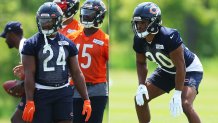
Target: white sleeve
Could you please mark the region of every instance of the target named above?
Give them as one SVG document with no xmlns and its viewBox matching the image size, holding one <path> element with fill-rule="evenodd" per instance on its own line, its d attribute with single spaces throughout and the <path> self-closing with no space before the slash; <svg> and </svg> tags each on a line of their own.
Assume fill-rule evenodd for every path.
<svg viewBox="0 0 218 123">
<path fill-rule="evenodd" d="M 24 41 L 27 39 L 23 38 L 22 38 L 19 45 L 19 48 L 20 60 L 22 64 L 22 56 L 21 58 L 22 54 L 21 56 L 21 50 L 22 52 Z"/>
</svg>

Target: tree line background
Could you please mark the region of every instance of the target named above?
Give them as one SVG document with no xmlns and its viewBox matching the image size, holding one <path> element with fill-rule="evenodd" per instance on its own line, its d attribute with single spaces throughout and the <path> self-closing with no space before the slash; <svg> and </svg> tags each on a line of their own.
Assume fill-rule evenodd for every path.
<svg viewBox="0 0 218 123">
<path fill-rule="evenodd" d="M 195 53 L 203 59 L 206 58 L 213 58 L 217 56 L 218 50 L 218 1 L 216 0 L 149 0 L 155 3 L 160 7 L 162 15 L 162 25 L 172 28 L 176 28 L 180 33 L 183 40 L 186 46 Z M 131 0 L 127 1 L 119 0 L 110 0 L 110 25 L 111 57 L 111 69 L 116 68 L 121 68 L 125 69 L 126 68 L 135 69 L 135 65 L 134 58 L 135 60 L 134 52 L 132 48 L 133 40 L 133 34 L 131 26 L 131 22 L 132 16 L 134 9 L 139 3 L 144 2 L 148 2 L 148 0 Z"/>
<path fill-rule="evenodd" d="M 202 61 L 206 64 L 207 59 L 213 59 L 217 61 L 218 45 L 218 0 L 149 0 L 155 3 L 161 8 L 163 25 L 168 27 L 175 28 L 179 31 L 184 42 L 188 47 L 190 49 L 198 55 Z M 141 2 L 145 2 L 148 0 L 108 0 L 110 1 L 103 0 L 108 7 L 108 11 L 107 18 L 104 20 L 103 29 L 105 32 L 109 33 L 110 37 L 110 57 L 109 66 L 110 70 L 113 69 L 120 69 L 131 70 L 135 69 L 135 54 L 132 48 L 133 40 L 133 33 L 131 27 L 131 21 L 134 8 Z M 38 8 L 45 0 L 1 0 L 0 9 L 0 31 L 1 33 L 4 29 L 5 24 L 9 21 L 19 21 L 22 23 L 24 31 L 24 37 L 28 38 L 34 34 L 37 30 L 35 15 Z M 1 84 L 7 80 L 16 79 L 13 74 L 12 70 L 19 62 L 19 55 L 17 49 L 8 49 L 7 45 L 4 39 L 0 37 L 0 82 Z M 7 118 L 11 116 L 19 100 L 15 98 L 9 96 L 4 92 L 3 88 L 0 88 L 0 118 Z M 79 11 L 76 16 L 78 20 Z M 105 22 L 109 20 L 109 25 Z M 82 4 L 84 0 L 81 0 Z"/>
</svg>

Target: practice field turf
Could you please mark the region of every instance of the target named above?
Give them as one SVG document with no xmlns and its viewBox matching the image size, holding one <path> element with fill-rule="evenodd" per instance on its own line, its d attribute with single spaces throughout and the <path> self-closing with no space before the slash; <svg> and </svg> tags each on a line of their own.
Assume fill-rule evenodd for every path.
<svg viewBox="0 0 218 123">
<path fill-rule="evenodd" d="M 112 81 L 110 88 L 109 99 L 109 118 L 105 115 L 103 123 L 136 123 L 138 122 L 135 110 L 134 103 L 134 96 L 136 92 L 137 86 L 137 76 L 135 71 L 123 70 L 116 70 L 112 69 L 110 72 L 110 77 Z M 218 109 L 218 96 L 217 98 L 218 92 L 217 90 L 218 86 L 217 78 L 218 80 L 217 73 L 218 73 L 214 63 L 210 63 L 208 60 L 204 66 L 205 71 L 203 80 L 199 88 L 199 94 L 195 100 L 194 105 L 196 110 L 199 114 L 203 123 L 217 123 Z M 171 117 L 169 110 L 169 102 L 172 95 L 172 91 L 170 94 L 166 94 L 162 96 L 151 101 L 150 104 L 152 122 L 155 123 L 188 123 L 188 122 L 184 114 L 180 118 L 175 118 Z M 1 118 L 0 119 L 0 123 L 10 123 L 10 116 L 6 116 Z M 0 103 L 4 103 L 1 100 Z M 109 122 L 106 121 L 109 119 Z M 107 113 L 104 114 L 107 115 Z"/>
<path fill-rule="evenodd" d="M 138 122 L 134 104 L 134 96 L 136 92 L 137 86 L 137 75 L 135 71 L 119 70 L 111 70 L 110 72 L 110 76 L 112 79 L 112 84 L 110 87 L 110 95 L 109 116 L 110 122 L 108 123 L 136 123 Z M 196 99 L 194 103 L 195 108 L 197 112 L 199 112 L 200 118 L 201 116 L 202 123 L 217 123 L 218 109 L 218 97 L 217 99 L 218 91 L 217 92 L 218 85 L 217 78 L 214 69 L 210 70 L 205 70 L 204 78 L 199 88 L 199 94 Z M 169 102 L 171 97 L 173 93 L 168 94 L 162 95 L 162 96 L 155 99 L 150 102 L 151 116 L 151 122 L 156 123 L 188 123 L 188 122 L 184 114 L 180 117 L 176 118 L 174 118 L 170 115 L 169 106 Z"/>
</svg>

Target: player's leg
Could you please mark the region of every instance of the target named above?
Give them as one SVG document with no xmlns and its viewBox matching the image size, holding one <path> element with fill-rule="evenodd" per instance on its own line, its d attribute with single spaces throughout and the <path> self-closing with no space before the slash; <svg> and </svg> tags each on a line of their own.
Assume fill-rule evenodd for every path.
<svg viewBox="0 0 218 123">
<path fill-rule="evenodd" d="M 58 89 L 56 93 L 56 98 L 52 108 L 53 110 L 52 115 L 53 113 L 53 118 L 52 118 L 54 122 L 55 123 L 72 123 L 73 119 L 73 90 L 71 86 L 67 87 L 65 87 L 61 89 Z"/>
<path fill-rule="evenodd" d="M 11 123 L 25 123 L 22 118 L 23 111 L 25 107 L 26 102 L 25 104 L 26 100 L 25 96 L 24 95 L 21 99 L 21 100 L 16 109 L 12 117 L 11 118 Z"/>
<path fill-rule="evenodd" d="M 136 100 L 135 103 L 135 105 L 138 118 L 139 122 L 140 123 L 149 123 L 150 121 L 150 111 L 149 107 L 148 102 L 156 97 L 157 97 L 165 93 L 164 91 L 157 87 L 153 84 L 149 82 L 146 83 L 147 90 L 148 88 L 149 100 L 146 99 L 144 95 L 144 104 L 143 106 L 139 106 L 136 104 Z"/>
<path fill-rule="evenodd" d="M 146 84 L 145 84 L 147 88 L 149 96 L 149 100 L 146 100 L 146 99 L 144 95 L 144 101 L 145 101 L 143 106 L 139 106 L 135 103 L 137 113 L 138 117 L 140 123 L 149 123 L 151 118 L 150 113 L 148 102 L 157 97 L 167 92 L 167 93 L 174 88 L 175 84 L 173 83 L 174 81 L 174 76 L 165 72 L 159 68 L 157 68 L 147 80 Z"/>
<path fill-rule="evenodd" d="M 194 109 L 193 107 L 193 103 L 196 96 L 197 95 L 198 87 L 202 78 L 203 74 L 204 73 L 194 72 L 189 72 L 191 73 L 187 73 L 186 76 L 185 85 L 183 89 L 182 96 L 182 102 L 183 110 L 188 119 L 189 123 L 201 123 L 200 119 L 198 115 Z"/>
<path fill-rule="evenodd" d="M 102 123 L 103 119 L 104 111 L 108 100 L 108 96 L 92 96 L 94 97 L 90 97 L 91 104 L 92 108 L 92 111 L 91 116 L 87 123 Z"/>
<path fill-rule="evenodd" d="M 85 117 L 86 116 L 82 115 L 83 106 L 84 100 L 81 98 L 73 98 L 73 123 L 86 123 L 84 121 Z"/>
<path fill-rule="evenodd" d="M 39 89 L 35 89 L 34 98 L 35 107 L 35 111 L 32 123 L 51 123 L 52 121 L 52 104 L 53 100 L 52 97 L 54 97 L 54 93 L 53 92 L 49 90 Z"/>
</svg>

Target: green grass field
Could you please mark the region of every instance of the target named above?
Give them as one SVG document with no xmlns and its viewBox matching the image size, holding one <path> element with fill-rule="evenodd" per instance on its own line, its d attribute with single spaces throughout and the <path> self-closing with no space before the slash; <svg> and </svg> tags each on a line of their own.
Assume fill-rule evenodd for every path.
<svg viewBox="0 0 218 123">
<path fill-rule="evenodd" d="M 119 70 L 112 69 L 110 72 L 110 77 L 112 81 L 112 85 L 110 86 L 109 103 L 109 118 L 107 116 L 108 114 L 106 109 L 106 111 L 103 123 L 134 123 L 138 122 L 135 110 L 134 103 L 134 97 L 137 87 L 137 78 L 136 71 L 132 70 Z M 208 60 L 203 60 L 205 72 L 204 70 L 204 77 L 202 82 L 199 88 L 199 93 L 194 103 L 194 107 L 199 114 L 203 123 L 217 123 L 218 109 L 218 96 L 217 98 L 218 92 L 217 90 L 218 86 L 218 82 L 217 71 L 216 66 L 218 59 Z M 188 122 L 184 114 L 180 117 L 176 118 L 171 117 L 169 110 L 169 103 L 172 93 L 166 94 L 160 97 L 155 99 L 150 102 L 151 115 L 153 123 L 188 123 Z M 10 123 L 10 116 L 5 116 L 0 118 L 0 123 Z M 4 100 L 0 100 L 0 104 L 2 104 Z M 12 102 L 4 102 L 5 105 Z M 8 112 L 6 110 L 0 112 Z M 11 112 L 12 115 L 12 111 Z"/>
<path fill-rule="evenodd" d="M 110 87 L 110 92 L 109 115 L 109 119 L 110 123 L 137 123 L 138 121 L 137 116 L 135 111 L 134 100 L 134 96 L 136 92 L 137 86 L 137 75 L 135 71 L 121 70 L 110 70 L 110 76 L 112 79 L 112 84 Z M 217 87 L 218 87 L 216 70 L 212 66 L 208 65 L 204 75 L 203 81 L 200 85 L 199 90 L 199 94 L 194 102 L 194 106 L 196 110 L 199 114 L 203 123 L 217 123 L 218 108 L 217 103 L 218 105 L 218 101 L 217 94 L 218 94 Z M 184 114 L 180 117 L 176 118 L 171 117 L 169 110 L 169 103 L 172 93 L 166 94 L 155 99 L 150 102 L 151 116 L 151 122 L 156 123 L 186 123 L 188 122 Z"/>
</svg>

